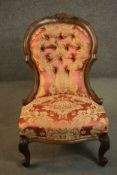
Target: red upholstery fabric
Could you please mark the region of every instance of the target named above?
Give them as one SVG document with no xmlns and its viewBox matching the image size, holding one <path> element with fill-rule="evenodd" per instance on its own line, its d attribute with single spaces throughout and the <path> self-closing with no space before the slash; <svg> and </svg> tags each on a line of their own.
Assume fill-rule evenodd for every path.
<svg viewBox="0 0 117 175">
<path fill-rule="evenodd" d="M 49 140 L 72 140 L 86 138 L 94 136 L 98 136 L 100 133 L 109 131 L 108 130 L 108 119 L 103 107 L 94 102 L 92 99 L 82 96 L 68 95 L 64 95 L 60 95 L 50 96 L 38 98 L 34 100 L 29 104 L 23 107 L 22 109 L 20 118 L 19 122 L 20 134 L 26 136 L 30 138 L 45 138 Z"/>
<path fill-rule="evenodd" d="M 21 114 L 19 121 L 20 136 L 21 134 L 30 138 L 37 138 L 52 140 L 75 140 L 96 137 L 101 133 L 108 132 L 108 118 L 103 107 L 92 100 L 88 94 L 85 86 L 84 79 L 84 71 L 86 67 L 87 62 L 90 58 L 92 44 L 91 43 L 91 39 L 88 33 L 84 29 L 77 25 L 62 23 L 50 23 L 52 24 L 47 24 L 40 27 L 33 33 L 30 42 L 30 47 L 33 61 L 34 61 L 38 69 L 40 77 L 40 83 L 38 91 L 36 96 L 34 100 L 27 105 L 22 107 Z"/>
<path fill-rule="evenodd" d="M 80 91 L 81 91 L 86 94 L 87 94 L 87 92 L 84 83 L 84 72 L 85 66 L 87 61 L 90 57 L 91 44 L 91 40 L 89 35 L 84 29 L 77 25 L 68 24 L 62 23 L 58 23 L 60 24 L 50 24 L 44 25 L 35 31 L 32 36 L 30 42 L 31 51 L 33 59 L 36 64 L 40 74 L 40 84 L 38 92 L 37 97 L 41 96 L 61 94 L 76 94 Z"/>
</svg>

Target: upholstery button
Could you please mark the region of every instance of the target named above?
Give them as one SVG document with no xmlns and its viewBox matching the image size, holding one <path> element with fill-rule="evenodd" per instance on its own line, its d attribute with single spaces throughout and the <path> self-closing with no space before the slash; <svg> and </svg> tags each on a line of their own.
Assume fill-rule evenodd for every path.
<svg viewBox="0 0 117 175">
<path fill-rule="evenodd" d="M 50 40 L 48 39 L 50 38 L 48 34 L 45 34 L 44 37 L 46 40 Z"/>
<path fill-rule="evenodd" d="M 72 54 L 70 59 L 72 59 L 73 63 L 76 59 L 75 54 Z"/>
<path fill-rule="evenodd" d="M 75 37 L 75 35 L 73 34 L 71 34 L 71 38 L 74 39 Z"/>
<path fill-rule="evenodd" d="M 59 35 L 59 39 L 64 39 L 63 34 L 62 36 L 62 31 Z"/>
<path fill-rule="evenodd" d="M 59 61 L 61 61 L 62 63 L 63 60 L 61 56 L 59 57 Z"/>
<path fill-rule="evenodd" d="M 53 67 L 53 71 L 56 75 L 57 71 L 57 67 Z"/>
<path fill-rule="evenodd" d="M 45 56 L 47 57 L 46 58 L 49 62 L 53 60 L 52 59 L 49 54 Z"/>
<path fill-rule="evenodd" d="M 65 46 L 65 50 L 67 50 L 68 52 L 69 48 L 69 44 L 66 44 Z"/>
<path fill-rule="evenodd" d="M 42 45 L 40 49 L 43 51 L 45 50 L 45 47 L 43 46 Z"/>
<path fill-rule="evenodd" d="M 69 70 L 67 66 L 65 67 L 65 71 L 69 74 L 70 71 Z"/>
<path fill-rule="evenodd" d="M 81 48 L 82 47 L 78 46 L 77 45 L 76 50 L 80 50 Z"/>
</svg>

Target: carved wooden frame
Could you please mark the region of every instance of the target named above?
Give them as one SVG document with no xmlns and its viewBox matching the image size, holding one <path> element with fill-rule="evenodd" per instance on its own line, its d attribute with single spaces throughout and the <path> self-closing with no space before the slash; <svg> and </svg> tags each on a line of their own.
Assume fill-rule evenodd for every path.
<svg viewBox="0 0 117 175">
<path fill-rule="evenodd" d="M 80 18 L 64 14 L 56 14 L 56 15 L 49 17 L 43 18 L 32 23 L 27 30 L 25 34 L 24 41 L 24 53 L 26 57 L 25 60 L 29 65 L 32 69 L 34 76 L 34 85 L 33 89 L 27 98 L 23 100 L 23 105 L 25 105 L 31 102 L 35 97 L 36 96 L 39 85 L 39 73 L 37 69 L 36 65 L 31 57 L 30 44 L 30 40 L 32 35 L 36 29 L 43 25 L 51 23 L 61 23 L 76 24 L 84 28 L 89 34 L 91 38 L 92 43 L 91 56 L 91 57 L 88 61 L 85 68 L 84 73 L 85 86 L 86 86 L 88 93 L 92 98 L 93 100 L 99 104 L 102 104 L 102 99 L 98 97 L 91 87 L 88 76 L 89 75 L 89 71 L 93 63 L 97 58 L 96 59 L 97 45 L 97 38 L 93 28 L 91 26 L 88 22 Z"/>
<path fill-rule="evenodd" d="M 84 77 L 85 85 L 87 89 L 88 93 L 92 98 L 94 101 L 100 105 L 102 104 L 102 99 L 98 97 L 91 87 L 90 84 L 88 76 L 89 74 L 90 69 L 92 65 L 97 58 L 96 59 L 97 45 L 97 38 L 94 30 L 88 22 L 78 17 L 72 16 L 65 14 L 61 13 L 63 14 L 57 14 L 53 16 L 40 19 L 41 20 L 37 20 L 30 25 L 25 34 L 24 39 L 24 43 L 23 47 L 24 49 L 24 53 L 26 57 L 25 60 L 31 68 L 34 76 L 34 85 L 32 90 L 28 97 L 23 100 L 23 105 L 25 105 L 31 102 L 35 97 L 37 93 L 39 86 L 40 81 L 39 78 L 39 72 L 31 56 L 30 45 L 30 40 L 32 35 L 36 29 L 43 25 L 51 23 L 61 23 L 76 24 L 80 26 L 86 30 L 89 34 L 91 38 L 92 49 L 91 50 L 91 55 L 90 59 L 88 59 L 84 72 Z M 104 157 L 104 153 L 109 149 L 110 145 L 109 138 L 107 133 L 103 133 L 98 137 L 94 137 L 80 140 L 70 141 L 50 141 L 46 139 L 42 140 L 40 139 L 38 140 L 30 139 L 24 136 L 20 136 L 19 151 L 24 155 L 25 159 L 23 163 L 24 166 L 27 167 L 30 165 L 30 153 L 28 147 L 28 145 L 30 142 L 37 141 L 49 143 L 53 142 L 54 143 L 76 143 L 80 141 L 86 140 L 90 140 L 99 139 L 99 140 L 101 143 L 99 150 L 98 157 L 99 157 L 98 162 L 99 164 L 103 166 L 107 163 L 107 159 Z"/>
</svg>

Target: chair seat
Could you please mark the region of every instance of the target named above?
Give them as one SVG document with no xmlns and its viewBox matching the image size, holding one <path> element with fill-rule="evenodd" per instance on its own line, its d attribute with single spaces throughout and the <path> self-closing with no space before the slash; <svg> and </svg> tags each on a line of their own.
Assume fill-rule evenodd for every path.
<svg viewBox="0 0 117 175">
<path fill-rule="evenodd" d="M 65 140 L 65 141 L 69 140 L 69 141 L 89 138 L 92 137 L 98 137 L 100 133 L 103 133 L 108 132 L 108 118 L 102 105 L 100 105 L 93 101 L 91 98 L 87 97 L 71 95 L 63 94 L 65 95 L 59 94 L 61 95 L 58 95 L 42 97 L 35 99 L 30 103 L 27 105 L 22 107 L 21 114 L 19 121 L 19 125 L 20 135 L 23 135 L 28 137 L 29 138 L 34 138 L 38 139 L 38 138 L 50 140 Z"/>
</svg>

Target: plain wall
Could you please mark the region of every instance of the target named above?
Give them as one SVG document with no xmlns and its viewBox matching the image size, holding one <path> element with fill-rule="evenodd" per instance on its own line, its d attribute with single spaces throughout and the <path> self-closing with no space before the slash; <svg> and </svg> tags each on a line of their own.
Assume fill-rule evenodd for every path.
<svg viewBox="0 0 117 175">
<path fill-rule="evenodd" d="M 35 20 L 42 17 L 52 15 L 56 13 L 63 12 L 81 17 L 90 22 L 94 28 L 97 34 L 99 46 L 97 57 L 98 57 L 98 61 L 94 64 L 92 68 L 91 75 L 95 77 L 112 77 L 117 76 L 117 0 L 0 0 L 0 80 L 8 81 L 17 80 L 28 80 L 32 79 L 32 75 L 30 70 L 24 61 L 24 56 L 22 47 L 23 39 L 25 31 L 30 24 Z"/>
</svg>

